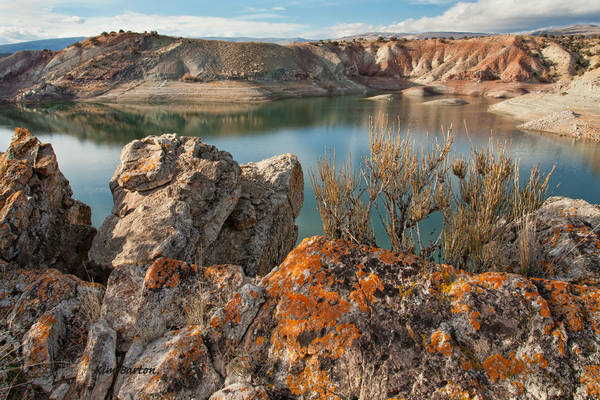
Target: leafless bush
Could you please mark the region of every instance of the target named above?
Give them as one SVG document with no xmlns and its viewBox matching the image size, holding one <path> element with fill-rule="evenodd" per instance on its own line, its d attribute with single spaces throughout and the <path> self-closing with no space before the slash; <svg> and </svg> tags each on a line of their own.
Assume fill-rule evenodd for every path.
<svg viewBox="0 0 600 400">
<path fill-rule="evenodd" d="M 443 230 L 443 248 L 446 261 L 460 267 L 477 272 L 491 269 L 497 258 L 493 248 L 487 245 L 495 240 L 507 229 L 510 224 L 523 218 L 527 219 L 527 215 L 541 206 L 548 188 L 548 183 L 553 170 L 544 177 L 539 174 L 539 168 L 532 169 L 527 185 L 521 189 L 519 181 L 519 162 L 512 159 L 507 152 L 507 144 L 500 146 L 495 150 L 491 140 L 486 150 L 472 149 L 473 157 L 468 161 L 454 159 L 452 171 L 459 180 L 459 192 L 453 195 L 452 207 L 445 208 Z"/>
<path fill-rule="evenodd" d="M 449 157 L 453 137 L 451 130 L 444 134 L 443 141 L 418 147 L 409 135 L 402 136 L 399 131 L 392 129 L 384 119 L 371 120 L 369 153 L 364 158 L 358 173 L 354 173 L 347 162 L 339 168 L 331 154 L 320 160 L 316 172 L 310 172 L 325 235 L 364 244 L 375 245 L 372 220 L 374 211 L 380 219 L 394 251 L 412 251 L 432 261 L 438 248 L 442 250 L 445 261 L 472 271 L 482 271 L 490 269 L 498 258 L 492 244 L 513 222 L 522 221 L 520 249 L 522 271 L 528 271 L 533 257 L 531 252 L 534 229 L 528 214 L 540 207 L 547 193 L 549 180 L 554 168 L 545 176 L 541 175 L 538 167 L 533 168 L 526 185 L 521 188 L 519 180 L 519 163 L 508 156 L 508 144 L 495 149 L 491 141 L 486 149 L 472 148 L 472 156 L 468 160 Z M 423 243 L 419 224 L 433 213 L 440 213 L 443 219 L 442 232 L 436 241 Z M 458 180 L 458 189 L 453 191 L 451 185 L 451 174 Z"/>
<path fill-rule="evenodd" d="M 443 143 L 437 142 L 430 147 L 417 146 L 409 135 L 402 136 L 399 131 L 388 125 L 386 119 L 371 120 L 369 153 L 363 160 L 363 164 L 358 173 L 354 173 L 347 162 L 338 168 L 334 158 L 330 154 L 319 161 L 316 173 L 311 172 L 311 182 L 316 196 L 325 234 L 330 236 L 363 244 L 375 245 L 371 213 L 375 210 L 383 225 L 393 250 L 414 251 L 417 243 L 424 249 L 421 242 L 419 223 L 433 213 L 447 206 L 449 185 L 445 183 L 448 156 L 452 141 L 452 134 L 445 135 Z"/>
<path fill-rule="evenodd" d="M 371 223 L 371 206 L 362 200 L 364 188 L 361 189 L 361 180 L 352 170 L 348 163 L 344 163 L 342 167 L 336 167 L 335 155 L 328 154 L 318 161 L 317 174 L 311 171 L 310 178 L 315 194 L 325 234 L 332 237 L 347 240 L 361 244 L 376 244 Z"/>
</svg>

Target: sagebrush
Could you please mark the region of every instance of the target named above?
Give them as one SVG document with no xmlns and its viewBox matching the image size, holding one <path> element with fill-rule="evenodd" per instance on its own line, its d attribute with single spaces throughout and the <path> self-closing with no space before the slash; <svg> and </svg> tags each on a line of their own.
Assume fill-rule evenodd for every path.
<svg viewBox="0 0 600 400">
<path fill-rule="evenodd" d="M 526 184 L 521 186 L 519 174 L 520 163 L 510 157 L 508 144 L 494 146 L 492 140 L 485 149 L 478 149 L 473 144 L 470 158 L 451 157 L 453 134 L 451 129 L 444 133 L 441 141 L 437 140 L 418 146 L 409 134 L 405 135 L 382 119 L 371 119 L 369 153 L 363 157 L 361 166 L 353 171 L 351 160 L 338 166 L 335 156 L 329 153 L 319 160 L 316 171 L 311 171 L 310 178 L 315 193 L 325 235 L 351 241 L 359 244 L 376 245 L 373 225 L 375 217 L 380 221 L 393 251 L 410 251 L 430 260 L 438 259 L 472 271 L 480 271 L 492 269 L 497 259 L 492 244 L 512 223 L 520 222 L 523 233 L 519 246 L 522 271 L 527 271 L 534 257 L 528 251 L 533 229 L 527 216 L 541 206 L 549 187 L 549 180 L 554 169 L 543 176 L 538 167 L 533 168 Z M 419 224 L 434 214 L 438 214 L 442 222 L 439 236 L 434 240 L 424 241 Z"/>
</svg>

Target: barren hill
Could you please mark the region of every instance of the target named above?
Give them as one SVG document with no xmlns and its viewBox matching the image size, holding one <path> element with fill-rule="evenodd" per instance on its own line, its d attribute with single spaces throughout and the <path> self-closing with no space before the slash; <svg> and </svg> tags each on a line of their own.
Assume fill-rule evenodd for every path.
<svg viewBox="0 0 600 400">
<path fill-rule="evenodd" d="M 461 82 L 481 83 L 489 81 L 515 85 L 550 82 L 560 76 L 574 74 L 575 56 L 556 43 L 542 38 L 509 35 L 457 40 L 441 39 L 358 42 L 297 43 L 284 46 L 267 43 L 240 43 L 169 37 L 149 34 L 121 33 L 89 38 L 60 51 L 34 51 L 20 52 L 0 60 L 0 101 L 34 101 L 71 99 L 111 101 L 246 101 L 310 95 L 330 95 L 366 92 L 370 89 L 401 90 L 415 85 L 436 84 L 441 91 L 469 92 Z"/>
</svg>

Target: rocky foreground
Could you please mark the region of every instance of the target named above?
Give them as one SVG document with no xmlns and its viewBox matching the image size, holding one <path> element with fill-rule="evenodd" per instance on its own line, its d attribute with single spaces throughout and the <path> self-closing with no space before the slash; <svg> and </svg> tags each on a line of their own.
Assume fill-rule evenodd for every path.
<svg viewBox="0 0 600 400">
<path fill-rule="evenodd" d="M 441 399 L 592 399 L 600 396 L 600 233 L 600 207 L 578 200 L 551 197 L 534 216 L 536 259 L 529 277 L 507 272 L 469 273 L 453 267 L 425 262 L 416 256 L 319 237 L 306 238 L 292 251 L 297 235 L 293 222 L 302 204 L 302 170 L 294 156 L 286 155 L 239 167 L 229 154 L 192 138 L 164 135 L 135 141 L 124 147 L 120 163 L 110 183 L 116 206 L 90 245 L 88 236 L 62 234 L 76 228 L 91 232 L 88 219 L 66 217 L 77 211 L 86 215 L 90 209 L 73 201 L 68 184 L 58 169 L 52 149 L 24 130 L 18 129 L 8 150 L 0 157 L 2 250 L 0 293 L 1 325 L 0 391 L 27 398 L 58 399 Z M 510 252 L 518 238 L 509 234 L 497 244 L 506 247 L 506 265 L 513 265 L 518 255 Z M 90 282 L 84 271 L 109 274 L 105 285 Z M 14 243 L 28 243 L 26 254 Z M 82 249 L 69 254 L 68 247 Z"/>
</svg>

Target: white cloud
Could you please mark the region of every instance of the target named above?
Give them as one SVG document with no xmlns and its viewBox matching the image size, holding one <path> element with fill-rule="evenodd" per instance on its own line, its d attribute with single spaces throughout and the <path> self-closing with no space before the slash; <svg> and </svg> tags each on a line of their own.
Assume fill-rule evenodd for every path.
<svg viewBox="0 0 600 400">
<path fill-rule="evenodd" d="M 275 6 L 277 7 L 273 7 L 272 10 L 277 11 L 285 11 L 286 9 L 285 7 L 279 6 Z"/>
<path fill-rule="evenodd" d="M 129 13 L 113 16 L 91 17 L 86 19 L 54 13 L 49 10 L 37 10 L 33 9 L 10 13 L 6 12 L 8 7 L 3 4 L 0 8 L 0 43 L 12 43 L 27 40 L 32 40 L 48 38 L 97 35 L 101 32 L 123 29 L 140 32 L 154 30 L 162 34 L 187 37 L 216 36 L 290 37 L 295 36 L 307 29 L 306 25 L 293 23 L 261 21 L 246 17 L 228 18 L 197 16 L 167 16 L 136 13 Z"/>
<path fill-rule="evenodd" d="M 85 23 L 85 19 L 81 17 L 77 16 L 69 16 L 71 17 L 66 17 L 63 19 L 63 23 L 72 23 L 81 24 Z"/>
<path fill-rule="evenodd" d="M 536 1 L 516 0 L 479 0 L 475 2 L 459 2 L 439 16 L 405 20 L 391 25 L 381 27 L 382 30 L 401 32 L 448 31 L 509 32 L 519 30 L 534 29 L 539 26 L 574 23 L 580 21 L 587 21 L 600 20 L 600 0 L 540 0 Z"/>
</svg>

